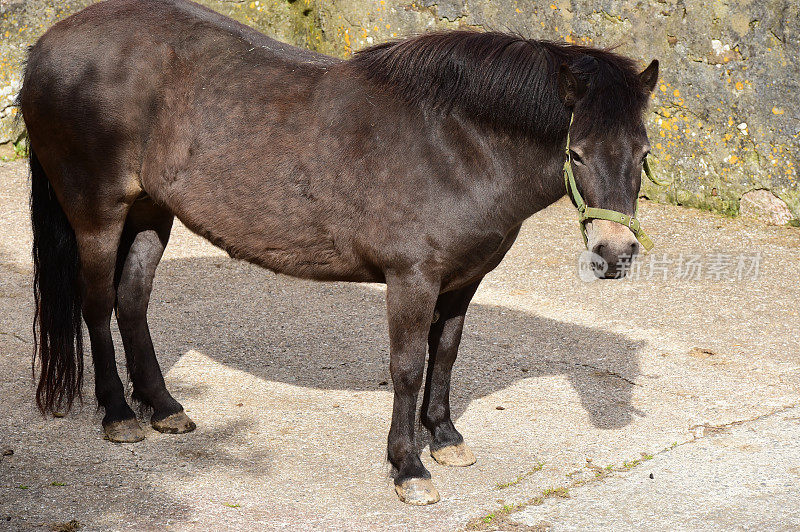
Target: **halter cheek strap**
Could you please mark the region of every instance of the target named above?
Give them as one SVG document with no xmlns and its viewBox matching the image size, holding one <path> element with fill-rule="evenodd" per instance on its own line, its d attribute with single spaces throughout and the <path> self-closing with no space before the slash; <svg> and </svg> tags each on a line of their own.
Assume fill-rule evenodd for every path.
<svg viewBox="0 0 800 532">
<path fill-rule="evenodd" d="M 585 245 L 589 245 L 585 226 L 588 221 L 594 219 L 606 220 L 622 224 L 630 229 L 647 252 L 654 247 L 653 242 L 645 232 L 641 229 L 639 221 L 636 217 L 638 212 L 638 199 L 633 217 L 620 212 L 602 208 L 588 207 L 577 188 L 571 164 L 570 141 L 569 130 L 568 130 L 566 146 L 566 158 L 563 169 L 567 194 L 571 197 L 577 207 L 579 214 L 579 222 Z M 667 184 L 656 181 L 646 158 L 643 166 L 646 176 L 657 185 L 665 186 Z M 574 117 L 574 113 L 570 120 L 570 128 Z"/>
</svg>

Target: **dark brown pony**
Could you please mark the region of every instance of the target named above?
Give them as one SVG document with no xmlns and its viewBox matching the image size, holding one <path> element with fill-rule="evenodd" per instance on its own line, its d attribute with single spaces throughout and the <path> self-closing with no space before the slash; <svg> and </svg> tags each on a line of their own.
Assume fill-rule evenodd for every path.
<svg viewBox="0 0 800 532">
<path fill-rule="evenodd" d="M 155 271 L 167 243 L 174 217 L 233 256 L 288 275 L 318 280 L 386 283 L 394 404 L 387 449 L 400 499 L 417 505 L 435 502 L 439 497 L 414 445 L 415 410 L 429 352 L 421 414 L 422 424 L 432 432 L 431 455 L 444 465 L 467 466 L 476 460 L 450 419 L 450 379 L 468 305 L 482 278 L 500 263 L 526 218 L 565 195 L 561 171 L 571 112 L 576 117 L 571 132 L 576 181 L 587 204 L 633 214 L 648 142 L 641 115 L 657 78 L 657 62 L 640 74 L 632 61 L 603 50 L 526 39 L 498 33 L 453 32 L 432 34 L 371 47 L 345 62 L 283 44 L 187 0 L 107 0 L 58 23 L 31 48 L 19 101 L 31 144 L 37 359 L 41 369 L 36 401 L 43 412 L 68 409 L 80 391 L 83 365 L 81 317 L 88 327 L 98 403 L 104 410 L 103 427 L 110 441 L 133 442 L 144 437 L 116 369 L 109 319 L 116 310 L 135 400 L 152 409 L 151 425 L 161 432 L 188 432 L 196 427 L 165 387 L 145 318 Z M 614 264 L 618 255 L 635 253 L 637 244 L 630 231 L 619 223 L 589 223 L 589 246 Z"/>
</svg>

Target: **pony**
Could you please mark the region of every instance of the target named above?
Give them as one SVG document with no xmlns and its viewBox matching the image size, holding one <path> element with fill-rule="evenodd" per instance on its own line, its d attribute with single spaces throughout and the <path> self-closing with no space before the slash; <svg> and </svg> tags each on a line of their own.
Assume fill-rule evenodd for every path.
<svg viewBox="0 0 800 532">
<path fill-rule="evenodd" d="M 30 49 L 18 102 L 29 135 L 34 273 L 36 362 L 40 371 L 35 400 L 43 413 L 68 410 L 80 393 L 83 373 L 83 322 L 88 332 L 103 430 L 112 442 L 136 442 L 145 437 L 117 372 L 109 320 L 116 313 L 134 399 L 152 411 L 150 424 L 160 432 L 185 433 L 196 427 L 166 388 L 151 338 L 146 314 L 153 280 L 175 218 L 234 257 L 287 275 L 314 280 L 385 283 L 394 400 L 387 452 L 399 498 L 410 504 L 430 504 L 440 499 L 415 445 L 417 399 L 424 382 L 420 420 L 433 437 L 429 449 L 435 461 L 448 466 L 469 466 L 477 460 L 450 418 L 450 380 L 468 307 L 483 277 L 501 262 L 526 218 L 564 196 L 563 168 L 567 143 L 576 186 L 586 205 L 634 216 L 643 164 L 649 145 L 642 115 L 659 74 L 657 60 L 640 72 L 634 61 L 607 50 L 531 39 L 495 32 L 449 31 L 378 44 L 343 60 L 289 46 L 188 0 L 106 0 L 57 23 Z M 613 277 L 619 257 L 635 255 L 639 247 L 630 226 L 598 218 L 585 220 L 588 247 L 612 265 L 598 276 Z"/>
</svg>

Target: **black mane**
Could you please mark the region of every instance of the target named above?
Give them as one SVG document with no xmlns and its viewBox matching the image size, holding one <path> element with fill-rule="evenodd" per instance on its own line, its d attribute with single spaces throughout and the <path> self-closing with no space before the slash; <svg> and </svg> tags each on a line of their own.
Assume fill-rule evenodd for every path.
<svg viewBox="0 0 800 532">
<path fill-rule="evenodd" d="M 570 112 L 559 99 L 557 74 L 561 64 L 567 64 L 572 72 L 587 84 L 587 93 L 578 105 L 581 116 L 576 116 L 576 127 L 583 130 L 608 129 L 639 118 L 647 101 L 648 91 L 642 86 L 635 61 L 607 50 L 525 38 L 515 35 L 494 32 L 453 31 L 426 34 L 406 40 L 383 43 L 357 52 L 348 63 L 369 79 L 389 89 L 407 102 L 446 112 L 456 109 L 468 116 L 509 133 L 520 133 L 546 140 L 565 136 Z"/>
</svg>

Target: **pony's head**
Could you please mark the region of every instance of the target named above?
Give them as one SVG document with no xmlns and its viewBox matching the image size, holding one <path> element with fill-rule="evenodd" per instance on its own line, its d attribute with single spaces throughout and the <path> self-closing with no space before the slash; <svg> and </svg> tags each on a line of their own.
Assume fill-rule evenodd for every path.
<svg viewBox="0 0 800 532">
<path fill-rule="evenodd" d="M 604 50 L 581 48 L 579 53 L 572 54 L 559 71 L 559 91 L 565 106 L 572 109 L 574 118 L 570 127 L 567 156 L 574 176 L 572 188 L 567 178 L 568 194 L 580 209 L 587 248 L 601 259 L 594 271 L 598 277 L 612 278 L 624 276 L 639 247 L 637 240 L 638 222 L 635 218 L 644 162 L 651 148 L 643 120 L 644 109 L 658 79 L 658 63 L 655 59 L 643 72 L 638 72 L 631 60 Z"/>
</svg>

